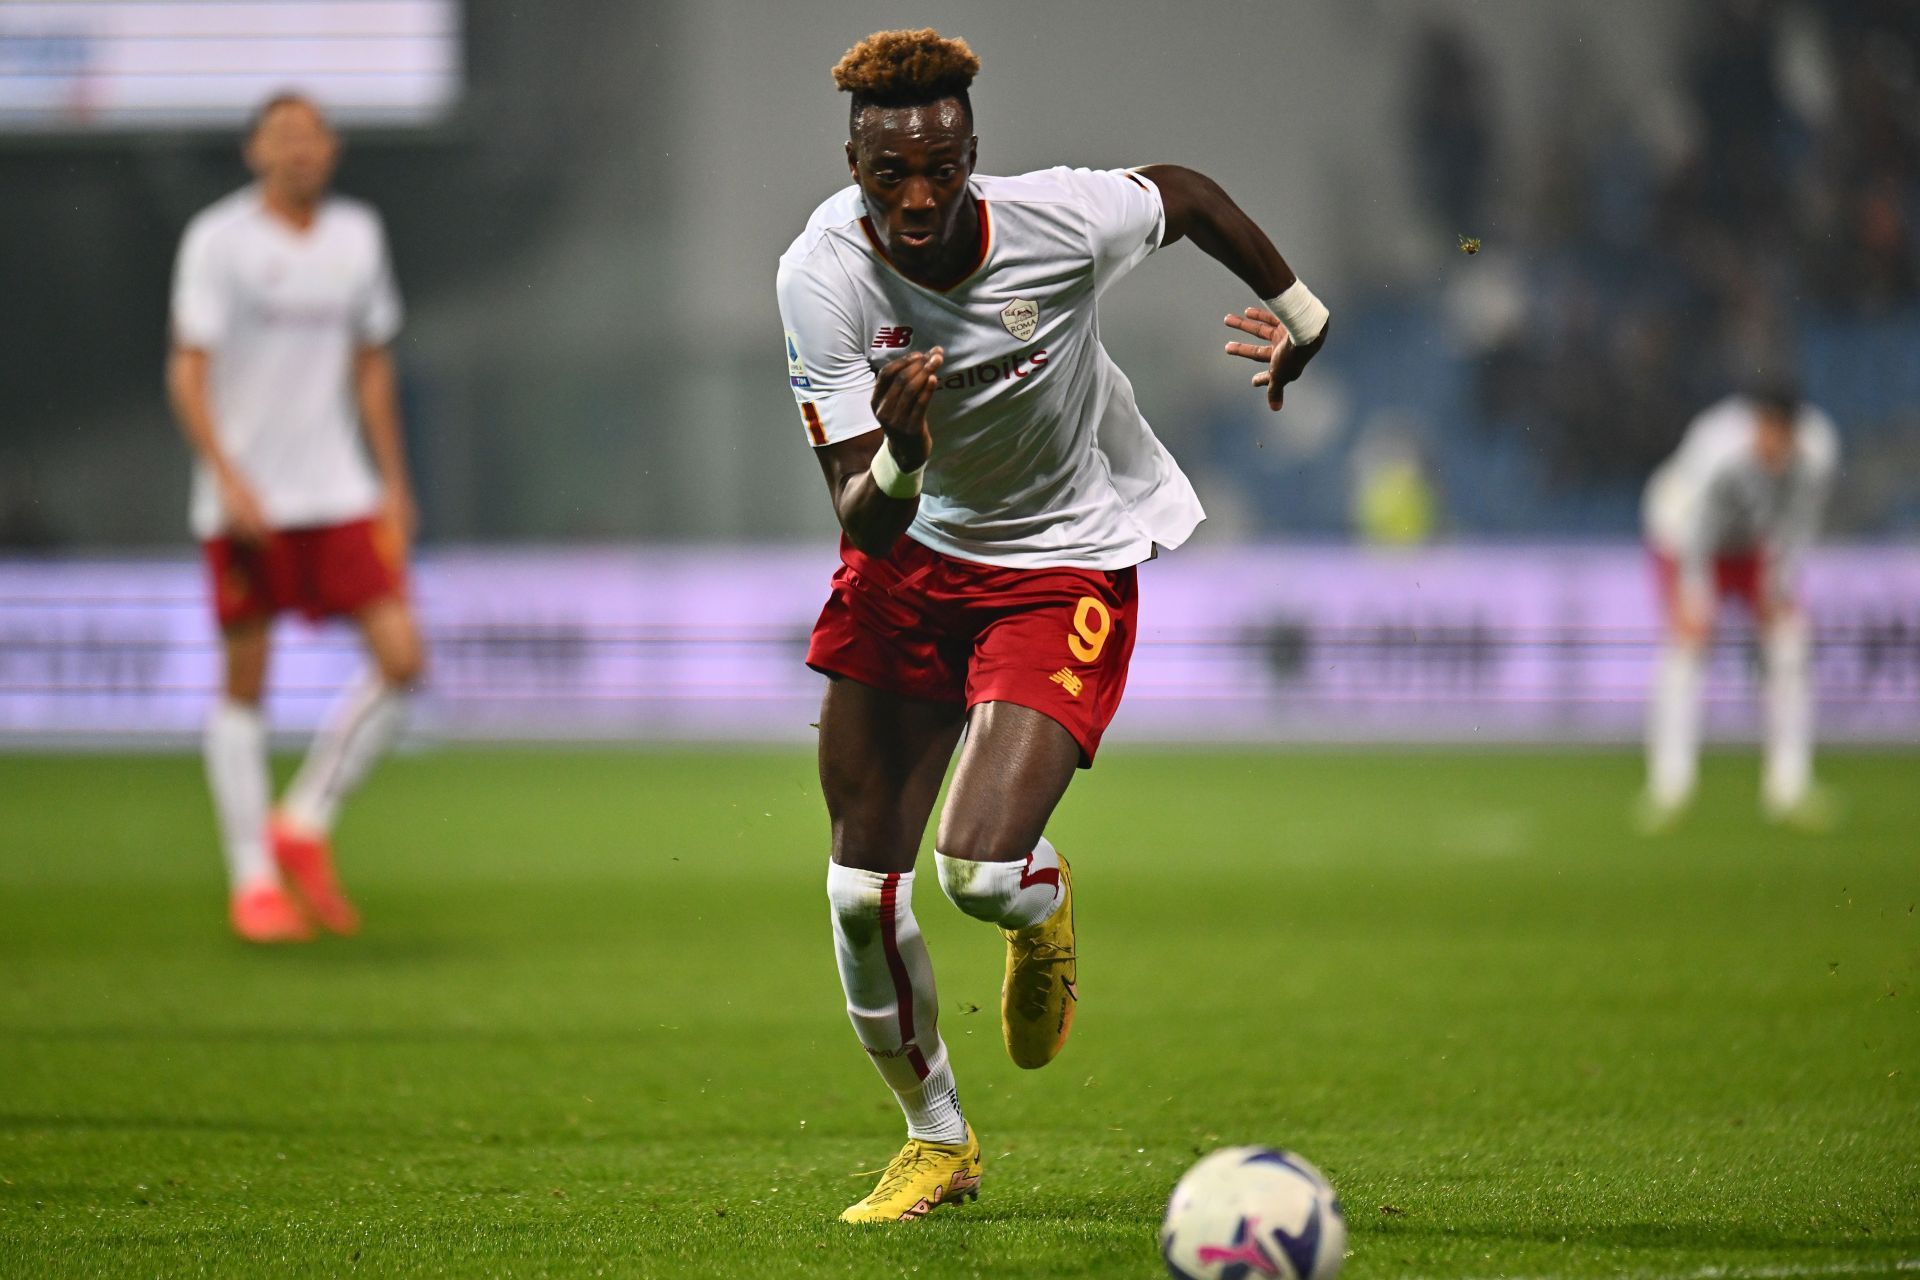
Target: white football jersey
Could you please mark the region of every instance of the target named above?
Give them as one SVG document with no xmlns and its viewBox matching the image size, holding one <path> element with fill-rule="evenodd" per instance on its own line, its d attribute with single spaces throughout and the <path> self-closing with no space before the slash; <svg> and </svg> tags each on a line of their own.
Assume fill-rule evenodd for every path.
<svg viewBox="0 0 1920 1280">
<path fill-rule="evenodd" d="M 351 375 L 356 349 L 388 344 L 400 328 L 401 307 L 378 214 L 362 203 L 334 196 L 325 200 L 304 232 L 267 212 L 259 188 L 250 185 L 203 210 L 187 226 L 176 263 L 171 310 L 174 343 L 208 351 L 211 405 L 218 439 L 238 470 L 254 488 L 270 523 L 279 529 L 334 524 L 367 516 L 380 504 L 380 486 L 362 446 Z M 191 527 L 198 538 L 219 533 L 225 519 L 210 470 L 196 464 L 191 505 Z"/>
<path fill-rule="evenodd" d="M 1191 485 L 1139 413 L 1130 384 L 1099 342 L 1099 301 L 1106 288 L 1159 247 L 1165 216 L 1157 188 L 1135 172 L 1055 169 L 1021 176 L 973 178 L 982 236 L 976 270 L 947 290 L 937 291 L 910 281 L 890 265 L 867 218 L 859 189 L 852 186 L 823 203 L 779 262 L 778 299 L 786 334 L 789 379 L 809 438 L 818 447 L 877 429 L 870 401 L 878 370 L 909 351 L 944 347 L 943 378 L 927 412 L 933 447 L 910 537 L 941 553 L 972 561 L 1015 567 L 1123 568 L 1182 543 L 1205 516 Z"/>
<path fill-rule="evenodd" d="M 1764 550 L 1776 587 L 1784 586 L 1802 554 L 1814 539 L 1838 464 L 1838 437 L 1832 420 L 1818 408 L 1802 404 L 1795 423 L 1796 458 L 1785 474 L 1773 475 L 1759 463 L 1755 441 L 1760 419 L 1754 403 L 1733 395 L 1706 409 L 1690 424 L 1677 451 L 1651 476 L 1643 502 L 1643 527 L 1652 546 L 1675 559 L 1695 589 L 1705 589 L 1714 556 Z"/>
</svg>

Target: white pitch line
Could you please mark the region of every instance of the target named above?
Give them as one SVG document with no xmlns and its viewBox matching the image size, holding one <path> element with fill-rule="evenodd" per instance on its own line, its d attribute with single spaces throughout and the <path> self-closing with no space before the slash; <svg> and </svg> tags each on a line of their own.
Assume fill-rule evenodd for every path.
<svg viewBox="0 0 1920 1280">
<path fill-rule="evenodd" d="M 1890 1261 L 1865 1261 L 1855 1264 L 1828 1264 L 1816 1266 L 1776 1265 L 1748 1266 L 1709 1266 L 1686 1272 L 1614 1272 L 1610 1280 L 1799 1280 L 1803 1278 L 1833 1276 L 1863 1276 L 1915 1272 L 1920 1272 L 1920 1259 L 1897 1259 Z M 1504 1274 L 1497 1276 L 1468 1277 L 1464 1280 L 1584 1280 L 1583 1277 L 1549 1273 L 1533 1275 Z M 1457 1277 L 1415 1277 L 1411 1280 L 1462 1280 Z"/>
</svg>

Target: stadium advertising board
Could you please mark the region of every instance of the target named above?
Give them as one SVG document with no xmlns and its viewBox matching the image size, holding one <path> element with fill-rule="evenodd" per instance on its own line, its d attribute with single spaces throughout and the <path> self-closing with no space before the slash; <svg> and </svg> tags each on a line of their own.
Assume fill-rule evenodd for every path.
<svg viewBox="0 0 1920 1280">
<path fill-rule="evenodd" d="M 1599 742 L 1637 739 L 1657 627 L 1650 573 L 1639 548 L 1460 548 L 1397 556 L 1332 547 L 1181 551 L 1140 568 L 1143 627 L 1113 741 Z M 433 660 L 417 731 L 454 739 L 807 740 L 822 680 L 801 664 L 806 633 L 826 593 L 830 551 L 738 547 L 706 550 L 443 551 L 426 556 L 415 577 Z M 181 741 L 199 730 L 218 657 L 198 566 L 187 561 L 0 561 L 0 735 L 15 743 Z M 1820 637 L 1816 668 L 1822 739 L 1892 742 L 1920 740 L 1920 558 L 1899 547 L 1824 550 L 1809 567 L 1808 594 Z M 349 630 L 284 620 L 270 712 L 277 730 L 307 730 L 359 659 Z M 1731 618 L 1709 665 L 1708 728 L 1717 735 L 1750 734 L 1758 717 L 1751 633 Z"/>
<path fill-rule="evenodd" d="M 67 132 L 238 127 L 273 93 L 296 87 L 326 103 L 335 120 L 348 125 L 418 126 L 438 122 L 455 107 L 463 78 L 461 6 L 453 0 L 368 0 L 349 4 L 288 0 L 135 0 L 60 0 L 50 3 L 20 0 L 0 5 L 0 132 Z"/>
</svg>

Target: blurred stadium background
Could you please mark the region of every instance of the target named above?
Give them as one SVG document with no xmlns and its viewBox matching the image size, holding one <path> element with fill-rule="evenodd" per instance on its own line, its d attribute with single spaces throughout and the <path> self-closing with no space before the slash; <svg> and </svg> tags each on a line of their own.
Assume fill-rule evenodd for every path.
<svg viewBox="0 0 1920 1280">
<path fill-rule="evenodd" d="M 1353 1277 L 1791 1280 L 1920 1270 L 1914 748 L 1920 729 L 1920 6 L 1908 0 L 1348 0 L 1257 5 L 719 0 L 225 0 L 197 3 L 0 0 L 0 1276 L 74 1274 L 1149 1275 L 1166 1191 L 1199 1151 L 1228 1141 L 1288 1142 L 1329 1170 L 1350 1208 Z M 1154 257 L 1103 303 L 1105 339 L 1212 513 L 1191 545 L 1141 570 L 1144 628 L 1120 720 L 1048 829 L 1076 859 L 1088 1004 L 1062 1066 L 1019 1073 L 997 1043 L 998 946 L 922 890 L 952 1048 L 990 1157 L 989 1194 L 911 1232 L 847 1236 L 833 1219 L 898 1122 L 846 1029 L 819 892 L 826 828 L 807 750 L 821 685 L 799 659 L 836 555 L 833 518 L 782 376 L 773 264 L 818 201 L 841 185 L 845 110 L 827 70 L 866 31 L 925 22 L 974 42 L 983 169 L 1184 162 L 1220 179 L 1337 313 L 1334 343 L 1272 417 L 1219 348 L 1240 287 L 1189 247 Z M 251 106 L 290 85 L 329 103 L 349 143 L 337 186 L 384 213 L 410 318 L 396 346 L 424 531 L 416 580 L 432 654 L 412 752 L 386 765 L 340 827 L 341 866 L 369 921 L 354 941 L 248 951 L 221 933 L 218 842 L 195 750 L 219 659 L 185 511 L 189 460 L 162 397 L 169 270 L 185 220 L 244 180 L 236 139 Z M 1641 483 L 1698 410 L 1757 372 L 1793 369 L 1841 427 L 1844 465 L 1810 583 L 1822 740 L 1843 823 L 1814 837 L 1761 825 L 1749 758 L 1709 757 L 1700 807 L 1666 840 L 1638 840 L 1627 825 L 1657 619 L 1636 510 Z M 348 631 L 283 622 L 270 717 L 294 747 L 357 661 Z M 1734 621 L 1710 668 L 1710 727 L 1724 741 L 1754 732 L 1753 639 Z"/>
<path fill-rule="evenodd" d="M 1826 736 L 1911 741 L 1920 719 L 1920 153 L 1920 8 L 1897 0 L 1347 3 L 1289 8 L 1282 23 L 1143 4 L 1008 5 L 955 0 L 923 15 L 982 49 L 979 132 L 987 171 L 1180 160 L 1222 179 L 1340 311 L 1340 340 L 1272 418 L 1219 351 L 1221 313 L 1246 301 L 1225 273 L 1186 251 L 1155 257 L 1110 302 L 1105 337 L 1212 513 L 1195 543 L 1144 574 L 1146 632 L 1116 739 L 1626 740 L 1636 734 L 1654 617 L 1635 514 L 1641 482 L 1694 412 L 1760 370 L 1794 369 L 1843 429 L 1845 464 L 1814 589 Z M 410 316 L 397 348 L 425 530 L 419 581 L 437 672 L 418 731 L 425 736 L 804 740 L 818 689 L 797 658 L 833 556 L 835 528 L 779 372 L 772 262 L 815 203 L 841 183 L 842 107 L 825 71 L 853 36 L 904 17 L 890 5 L 848 3 L 824 23 L 746 0 L 545 6 L 439 0 L 184 4 L 8 1 L 0 9 L 0 248 L 5 256 L 0 431 L 0 733 L 16 743 L 189 741 L 216 657 L 183 516 L 188 460 L 159 393 L 170 260 L 187 217 L 243 180 L 235 138 L 249 108 L 273 88 L 305 86 L 333 107 L 350 140 L 338 186 L 385 213 Z M 273 713 L 278 728 L 303 728 L 353 659 L 348 635 L 288 624 Z M 1751 727 L 1739 633 L 1727 638 L 1713 691 L 1719 731 Z"/>
</svg>

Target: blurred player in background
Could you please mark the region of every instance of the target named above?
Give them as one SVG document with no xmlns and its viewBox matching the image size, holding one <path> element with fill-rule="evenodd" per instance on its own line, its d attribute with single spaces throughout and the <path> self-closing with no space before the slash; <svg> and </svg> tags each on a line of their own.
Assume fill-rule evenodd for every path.
<svg viewBox="0 0 1920 1280">
<path fill-rule="evenodd" d="M 852 1222 L 913 1220 L 943 1202 L 976 1194 L 983 1164 L 938 1029 L 934 973 L 911 906 L 918 847 L 951 754 L 965 740 L 935 841 L 940 886 L 964 913 L 1001 928 L 1008 946 L 1001 1021 L 1008 1053 L 1023 1068 L 1045 1065 L 1064 1045 L 1078 998 L 1070 868 L 1042 833 L 1077 768 L 1089 766 L 1122 694 L 1136 627 L 1135 565 L 1185 541 L 1204 515 L 1188 481 L 1141 417 L 1128 382 L 1099 343 L 1099 296 L 1156 249 L 1188 237 L 1268 302 L 1226 322 L 1258 341 L 1226 347 L 1257 362 L 1271 408 L 1322 345 L 1328 315 L 1260 230 L 1210 179 L 1176 165 L 1103 172 L 1059 168 L 1018 177 L 978 176 L 969 86 L 980 65 L 965 43 L 923 30 L 878 32 L 848 52 L 833 73 L 852 101 L 846 159 L 855 184 L 822 204 L 781 260 L 777 281 L 791 383 L 844 532 L 841 567 L 811 641 L 808 663 L 831 678 L 822 709 L 819 762 L 834 838 L 828 885 L 838 966 L 855 1032 L 905 1112 L 909 1139 L 872 1192 L 841 1215 Z"/>
<path fill-rule="evenodd" d="M 1694 419 L 1675 454 L 1655 472 L 1646 490 L 1642 517 L 1654 556 L 1667 630 L 1655 673 L 1648 727 L 1648 788 L 1643 800 L 1643 822 L 1655 831 L 1672 823 L 1691 801 L 1697 777 L 1703 671 L 1718 600 L 1735 597 L 1750 611 L 1761 638 L 1764 675 L 1765 750 L 1761 792 L 1762 808 L 1772 820 L 1818 825 L 1827 808 L 1813 786 L 1810 628 L 1796 593 L 1801 560 L 1816 535 L 1837 465 L 1837 436 L 1830 418 L 1785 387 L 1727 398 Z"/>
<path fill-rule="evenodd" d="M 176 264 L 167 383 L 174 412 L 195 457 L 190 523 L 204 549 L 224 650 L 224 692 L 205 730 L 206 767 L 230 870 L 230 922 L 241 938 L 263 943 L 305 940 L 315 925 L 350 934 L 359 922 L 334 873 L 328 836 L 339 805 L 398 734 L 422 661 L 421 641 L 405 589 L 405 562 L 415 518 L 401 438 L 394 369 L 387 348 L 400 327 L 401 309 L 381 222 L 368 206 L 329 194 L 339 141 L 315 103 L 292 94 L 273 97 L 258 113 L 243 150 L 257 181 L 203 210 L 186 228 Z M 276 810 L 271 805 L 267 734 L 261 706 L 274 616 L 285 609 L 353 619 L 372 659 L 371 668 L 342 694 Z"/>
</svg>

